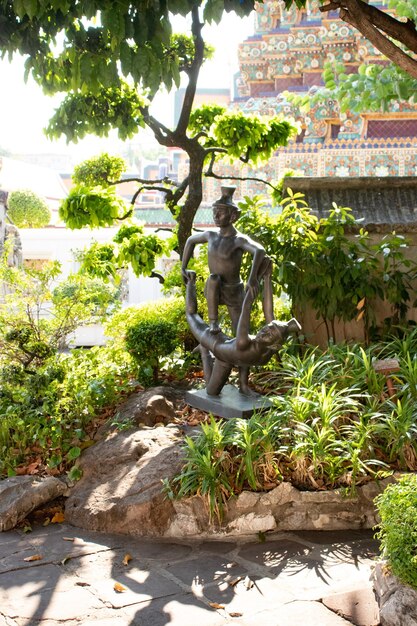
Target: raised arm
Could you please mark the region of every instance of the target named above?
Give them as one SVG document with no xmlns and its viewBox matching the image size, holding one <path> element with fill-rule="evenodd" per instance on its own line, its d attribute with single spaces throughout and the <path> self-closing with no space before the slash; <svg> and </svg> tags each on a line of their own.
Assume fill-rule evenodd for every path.
<svg viewBox="0 0 417 626">
<path fill-rule="evenodd" d="M 254 299 L 257 294 L 256 288 L 254 291 L 250 290 L 247 291 L 244 299 L 236 333 L 236 346 L 239 350 L 243 350 L 247 348 L 250 344 L 251 340 L 249 335 L 251 311 Z"/>
<path fill-rule="evenodd" d="M 189 277 L 189 270 L 187 270 L 188 263 L 193 255 L 194 249 L 197 244 L 204 243 L 208 242 L 209 235 L 209 231 L 205 231 L 191 236 L 187 240 L 184 249 L 182 259 L 182 265 L 181 272 L 184 284 L 187 284 Z"/>
<path fill-rule="evenodd" d="M 262 245 L 243 235 L 241 237 L 241 246 L 244 251 L 250 253 L 253 257 L 252 265 L 247 284 L 247 289 L 254 291 L 257 291 L 260 276 L 259 275 L 261 266 L 266 256 L 267 256 L 265 250 Z"/>
</svg>

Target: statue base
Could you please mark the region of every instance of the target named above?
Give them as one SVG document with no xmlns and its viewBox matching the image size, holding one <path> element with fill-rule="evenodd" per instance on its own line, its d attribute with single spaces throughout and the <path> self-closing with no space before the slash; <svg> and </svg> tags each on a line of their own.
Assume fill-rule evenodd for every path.
<svg viewBox="0 0 417 626">
<path fill-rule="evenodd" d="M 222 390 L 219 396 L 209 396 L 204 389 L 199 390 L 187 391 L 185 395 L 185 400 L 190 406 L 207 412 L 219 417 L 230 419 L 233 418 L 247 418 L 251 417 L 253 413 L 266 410 L 272 407 L 272 402 L 265 396 L 258 394 L 255 396 L 244 396 L 234 385 L 226 385 Z"/>
</svg>

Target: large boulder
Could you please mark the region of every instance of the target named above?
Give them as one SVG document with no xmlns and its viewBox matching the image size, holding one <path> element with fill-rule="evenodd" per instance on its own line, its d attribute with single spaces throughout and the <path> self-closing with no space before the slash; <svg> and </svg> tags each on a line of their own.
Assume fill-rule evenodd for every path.
<svg viewBox="0 0 417 626">
<path fill-rule="evenodd" d="M 183 458 L 181 447 L 183 436 L 178 428 L 172 425 L 168 427 L 124 431 L 110 434 L 108 438 L 87 449 L 80 458 L 78 464 L 83 473 L 81 480 L 75 484 L 67 501 L 65 516 L 69 523 L 87 529 L 100 531 L 122 533 L 139 536 L 156 536 L 164 534 L 175 514 L 171 501 L 165 497 L 162 488 L 162 479 L 171 478 L 179 471 Z"/>
<path fill-rule="evenodd" d="M 44 504 L 66 493 L 68 489 L 66 483 L 54 477 L 46 477 L 42 478 L 30 476 L 16 476 L 0 481 L 0 531 L 6 531 L 13 528 L 24 519 L 30 512 Z"/>
<path fill-rule="evenodd" d="M 176 410 L 182 405 L 185 391 L 173 387 L 160 385 L 140 392 L 132 393 L 124 403 L 120 405 L 116 414 L 112 419 L 112 423 L 153 427 L 155 424 L 162 423 L 166 425 L 174 420 L 176 416 Z M 99 439 L 112 429 L 111 423 L 106 423 L 98 432 L 97 437 Z"/>
</svg>

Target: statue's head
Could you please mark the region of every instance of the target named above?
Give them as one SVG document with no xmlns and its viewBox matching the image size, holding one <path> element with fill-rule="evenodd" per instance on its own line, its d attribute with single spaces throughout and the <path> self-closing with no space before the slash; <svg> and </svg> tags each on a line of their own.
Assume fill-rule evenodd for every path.
<svg viewBox="0 0 417 626">
<path fill-rule="evenodd" d="M 259 330 L 255 338 L 257 342 L 276 349 L 282 346 L 282 345 L 290 333 L 301 331 L 301 326 L 295 318 L 293 318 L 287 322 L 283 322 L 275 320 L 264 326 Z"/>
<path fill-rule="evenodd" d="M 222 186 L 221 189 L 222 194 L 220 198 L 213 203 L 213 218 L 216 226 L 226 226 L 235 222 L 240 217 L 240 212 L 237 206 L 233 202 L 233 194 L 236 188 L 233 186 Z"/>
</svg>

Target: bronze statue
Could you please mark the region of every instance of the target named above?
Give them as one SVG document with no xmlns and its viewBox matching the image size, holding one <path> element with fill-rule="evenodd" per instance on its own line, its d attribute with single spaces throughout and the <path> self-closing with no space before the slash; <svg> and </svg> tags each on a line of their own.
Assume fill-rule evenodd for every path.
<svg viewBox="0 0 417 626">
<path fill-rule="evenodd" d="M 196 273 L 188 269 L 188 279 L 186 289 L 186 314 L 188 323 L 193 334 L 200 343 L 200 349 L 202 356 L 207 396 L 218 396 L 227 381 L 233 366 L 239 367 L 239 390 L 245 395 L 256 395 L 249 389 L 247 377 L 250 365 L 265 365 L 287 338 L 289 333 L 298 331 L 302 328 L 294 318 L 287 322 L 281 322 L 274 320 L 261 328 L 254 337 L 249 334 L 251 308 L 257 292 L 257 286 L 252 290 L 247 290 L 243 303 L 235 338 L 231 338 L 221 332 L 212 333 L 211 329 L 197 313 L 197 302 L 195 284 Z"/>
<path fill-rule="evenodd" d="M 210 273 L 205 289 L 205 293 L 207 300 L 210 332 L 214 334 L 221 332 L 218 322 L 218 307 L 221 303 L 227 306 L 231 320 L 233 331 L 236 332 L 245 295 L 245 289 L 240 275 L 243 252 L 249 252 L 253 257 L 252 265 L 246 287 L 246 291 L 253 291 L 257 290 L 260 278 L 265 274 L 265 270 L 269 260 L 263 247 L 244 234 L 238 232 L 234 225 L 240 214 L 238 207 L 231 200 L 236 187 L 221 187 L 222 197 L 213 204 L 213 214 L 214 222 L 219 228 L 218 232 L 210 230 L 190 236 L 187 241 L 184 249 L 182 263 L 182 274 L 185 285 L 189 281 L 190 271 L 187 267 L 197 244 L 208 243 L 208 262 Z M 272 285 L 270 280 L 264 280 L 263 308 L 266 321 L 270 322 L 274 319 L 273 308 Z"/>
<path fill-rule="evenodd" d="M 239 218 L 239 208 L 232 203 L 233 187 L 222 187 L 222 197 L 212 205 L 214 221 L 219 228 L 218 232 L 208 230 L 189 237 L 185 245 L 182 264 L 182 274 L 186 289 L 186 313 L 188 323 L 193 334 L 199 342 L 198 348 L 202 355 L 204 376 L 206 382 L 205 397 L 219 396 L 228 379 L 233 367 L 238 367 L 240 399 L 252 397 L 254 408 L 261 397 L 248 387 L 249 366 L 266 364 L 287 338 L 289 333 L 298 331 L 301 327 L 295 319 L 285 322 L 274 321 L 272 281 L 272 262 L 261 245 L 235 229 L 234 222 Z M 208 243 L 208 263 L 210 272 L 205 291 L 208 307 L 209 325 L 198 315 L 195 283 L 196 273 L 186 268 L 198 243 Z M 266 324 L 254 337 L 249 334 L 251 309 L 260 288 L 263 282 L 263 308 Z M 221 331 L 218 322 L 218 304 L 225 304 L 228 308 L 235 337 L 229 337 Z M 240 276 L 243 252 L 249 252 L 253 257 L 249 278 L 245 289 Z M 197 396 L 195 392 L 189 392 L 187 396 L 191 405 L 206 410 L 224 411 L 218 407 L 207 406 L 206 400 Z M 228 408 L 225 413 L 219 412 L 215 414 L 231 417 Z M 237 390 L 229 385 L 228 389 Z"/>
</svg>

